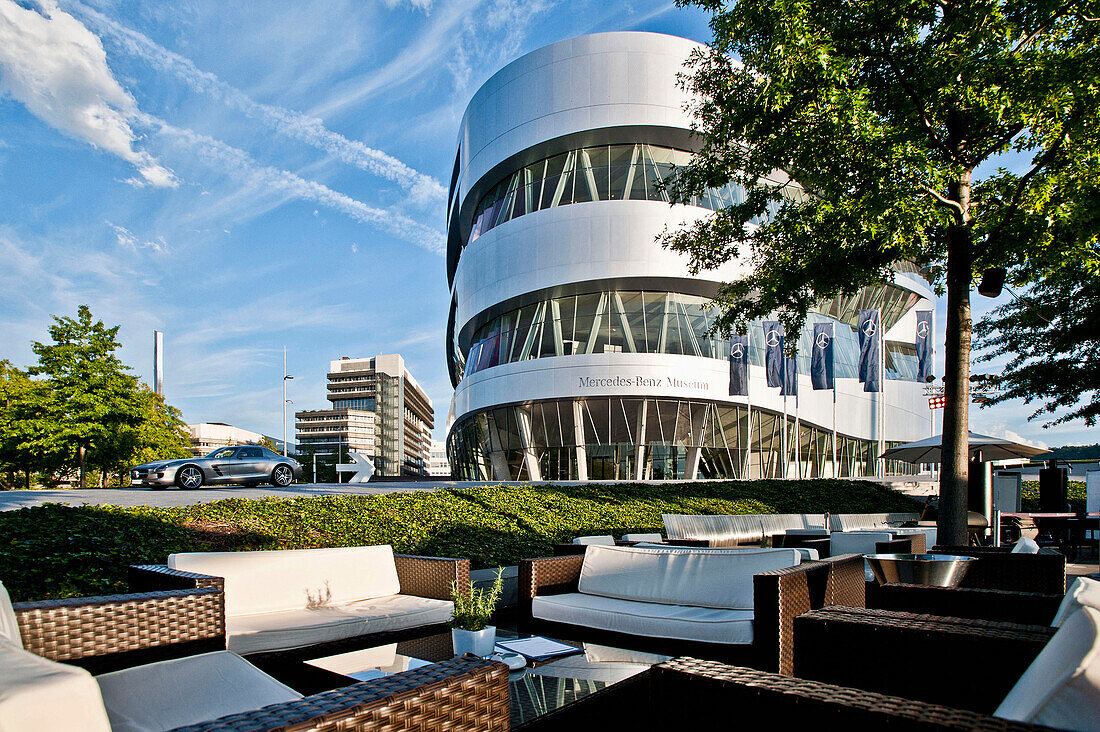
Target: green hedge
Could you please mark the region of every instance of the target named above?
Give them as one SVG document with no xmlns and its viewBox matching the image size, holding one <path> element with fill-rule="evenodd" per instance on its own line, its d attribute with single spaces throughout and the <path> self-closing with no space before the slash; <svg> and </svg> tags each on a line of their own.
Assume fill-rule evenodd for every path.
<svg viewBox="0 0 1100 732">
<path fill-rule="evenodd" d="M 1021 512 L 1039 512 L 1039 481 L 1022 481 L 1021 494 Z M 1069 481 L 1067 488 L 1068 502 L 1072 511 L 1083 512 L 1086 508 L 1086 484 L 1082 481 Z"/>
<path fill-rule="evenodd" d="M 163 562 L 172 552 L 296 548 L 391 544 L 397 552 L 470 558 L 475 568 L 515 564 L 519 558 L 550 555 L 552 544 L 580 535 L 662 530 L 661 513 L 730 514 L 763 513 L 852 513 L 920 510 L 921 503 L 874 483 L 842 480 L 762 481 L 638 485 L 634 484 L 563 486 L 482 487 L 363 496 L 233 499 L 176 508 L 69 507 L 55 504 L 0 513 L 0 578 L 16 601 L 126 592 L 126 565 Z"/>
</svg>

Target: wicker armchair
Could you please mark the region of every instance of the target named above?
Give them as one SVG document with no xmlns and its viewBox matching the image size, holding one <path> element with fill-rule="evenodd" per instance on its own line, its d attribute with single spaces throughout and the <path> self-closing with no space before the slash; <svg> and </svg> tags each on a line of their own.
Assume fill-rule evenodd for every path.
<svg viewBox="0 0 1100 732">
<path fill-rule="evenodd" d="M 588 641 L 671 655 L 690 653 L 724 660 L 735 659 L 739 662 L 789 674 L 793 667 L 793 623 L 797 616 L 814 608 L 830 605 L 864 606 L 865 600 L 863 558 L 857 555 L 847 555 L 820 561 L 804 562 L 794 567 L 754 575 L 753 643 L 749 646 L 645 637 L 545 621 L 532 618 L 532 600 L 537 596 L 576 592 L 584 556 L 570 556 L 520 560 L 519 569 L 519 621 L 523 630 L 564 638 Z"/>
<path fill-rule="evenodd" d="M 222 591 L 214 588 L 192 589 L 17 603 L 13 604 L 24 648 L 44 658 L 83 667 L 94 675 L 142 664 L 225 649 L 225 630 Z"/>
<path fill-rule="evenodd" d="M 962 618 L 980 619 L 1030 625 L 1050 625 L 1064 596 L 1057 594 L 974 588 L 948 588 L 898 583 L 869 587 L 866 604 L 871 608 Z"/>
<path fill-rule="evenodd" d="M 1044 548 L 1036 554 L 1012 553 L 1008 547 L 979 547 L 937 546 L 932 548 L 932 553 L 961 555 L 975 557 L 978 561 L 972 562 L 960 586 L 968 588 L 1003 590 L 1063 595 L 1066 590 L 1066 557 L 1055 550 Z"/>
<path fill-rule="evenodd" d="M 681 729 L 699 719 L 735 719 L 737 728 L 876 729 L 929 731 L 947 729 L 1018 732 L 1048 728 L 995 718 L 980 713 L 747 668 L 680 656 L 539 719 L 527 729 L 536 732 L 564 729 Z"/>
<path fill-rule="evenodd" d="M 229 648 L 249 657 L 253 663 L 265 669 L 284 667 L 309 656 L 341 653 L 348 650 L 404 640 L 409 638 L 446 630 L 445 621 L 438 618 L 426 624 L 372 633 L 364 633 L 353 637 L 329 641 L 315 641 L 288 647 L 250 648 L 238 648 L 234 646 L 233 613 L 230 607 L 228 627 Z M 407 595 L 444 601 L 451 600 L 452 584 L 464 591 L 470 589 L 469 560 L 449 558 L 394 554 L 393 558 L 402 595 Z M 202 587 L 224 589 L 225 580 L 221 577 L 178 570 L 162 565 L 137 565 L 129 567 L 129 581 L 131 589 L 138 591 L 153 589 Z"/>
<path fill-rule="evenodd" d="M 794 621 L 794 676 L 991 714 L 1057 630 L 1048 626 L 1028 625 L 850 607 L 825 607 L 802 615 Z"/>
<path fill-rule="evenodd" d="M 190 589 L 12 604 L 25 650 L 48 659 L 82 667 L 95 675 L 225 649 L 223 592 L 214 586 Z M 366 683 L 351 683 L 341 688 L 180 729 L 188 732 L 234 730 L 369 730 L 392 729 L 415 730 L 505 730 L 509 728 L 509 703 L 507 673 L 505 665 L 465 656 Z"/>
</svg>

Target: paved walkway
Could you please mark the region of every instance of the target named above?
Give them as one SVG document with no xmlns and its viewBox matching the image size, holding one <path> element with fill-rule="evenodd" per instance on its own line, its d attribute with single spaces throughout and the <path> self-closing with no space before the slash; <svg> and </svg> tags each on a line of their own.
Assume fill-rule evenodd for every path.
<svg viewBox="0 0 1100 732">
<path fill-rule="evenodd" d="M 286 488 L 266 487 L 247 488 L 234 486 L 215 486 L 194 490 L 153 490 L 142 488 L 104 489 L 30 490 L 0 491 L 0 511 L 11 510 L 50 503 L 63 503 L 75 506 L 84 505 L 102 505 L 171 507 L 210 502 L 230 498 L 248 498 L 338 495 L 374 495 L 422 490 L 434 490 L 445 487 L 469 487 L 485 483 L 446 481 L 425 481 L 403 482 L 374 482 L 363 484 L 295 484 Z"/>
</svg>

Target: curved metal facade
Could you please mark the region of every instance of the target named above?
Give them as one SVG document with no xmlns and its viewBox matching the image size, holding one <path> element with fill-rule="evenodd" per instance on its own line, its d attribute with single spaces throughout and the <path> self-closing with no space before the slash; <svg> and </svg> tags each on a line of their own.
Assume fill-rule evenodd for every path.
<svg viewBox="0 0 1100 732">
<path fill-rule="evenodd" d="M 583 36 L 538 49 L 501 69 L 473 97 L 461 122 L 448 211 L 448 276 L 453 294 L 447 334 L 448 365 L 455 388 L 447 448 L 455 476 L 471 479 L 549 479 L 859 475 L 873 469 L 880 441 L 894 443 L 928 436 L 930 415 L 912 367 L 916 308 L 931 308 L 932 292 L 919 277 L 900 273 L 893 285 L 822 305 L 814 320 L 835 322 L 848 359 L 857 307 L 882 307 L 886 329 L 888 376 L 883 394 L 866 394 L 838 360 L 836 400 L 837 462 L 833 465 L 834 391 L 813 391 L 803 366 L 797 405 L 766 386 L 755 334 L 750 369 L 750 399 L 728 396 L 728 349 L 706 333 L 708 317 L 700 299 L 714 296 L 719 284 L 744 274 L 739 262 L 693 278 L 683 257 L 656 244 L 659 233 L 709 215 L 727 191 L 689 205 L 672 205 L 648 193 L 653 181 L 634 179 L 694 149 L 684 95 L 675 78 L 696 43 L 672 36 L 629 32 Z"/>
</svg>

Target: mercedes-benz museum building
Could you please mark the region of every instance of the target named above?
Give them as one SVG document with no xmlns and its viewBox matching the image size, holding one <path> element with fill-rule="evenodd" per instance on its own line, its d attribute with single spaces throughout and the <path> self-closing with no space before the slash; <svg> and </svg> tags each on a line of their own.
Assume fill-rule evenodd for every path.
<svg viewBox="0 0 1100 732">
<path fill-rule="evenodd" d="M 676 37 L 637 31 L 582 36 L 543 47 L 503 67 L 476 92 L 462 119 L 449 195 L 447 272 L 452 294 L 447 335 L 447 358 L 454 389 L 446 446 L 454 477 L 469 480 L 620 480 L 868 475 L 875 472 L 880 446 L 924 438 L 930 434 L 930 411 L 916 372 L 916 310 L 933 310 L 933 291 L 915 268 L 897 272 L 894 282 L 819 305 L 800 336 L 798 397 L 783 397 L 764 380 L 764 333 L 759 322 L 750 327 L 748 396 L 730 396 L 729 341 L 711 332 L 712 314 L 707 305 L 721 283 L 744 274 L 739 263 L 691 277 L 685 257 L 661 247 L 658 235 L 741 199 L 744 191 L 730 184 L 686 205 L 670 205 L 657 181 L 690 158 L 698 143 L 691 133 L 686 94 L 675 79 L 696 43 Z M 867 393 L 856 377 L 859 349 L 856 326 L 860 309 L 880 309 L 884 340 L 884 391 Z M 835 390 L 812 390 L 808 374 L 813 324 L 834 323 Z"/>
</svg>

